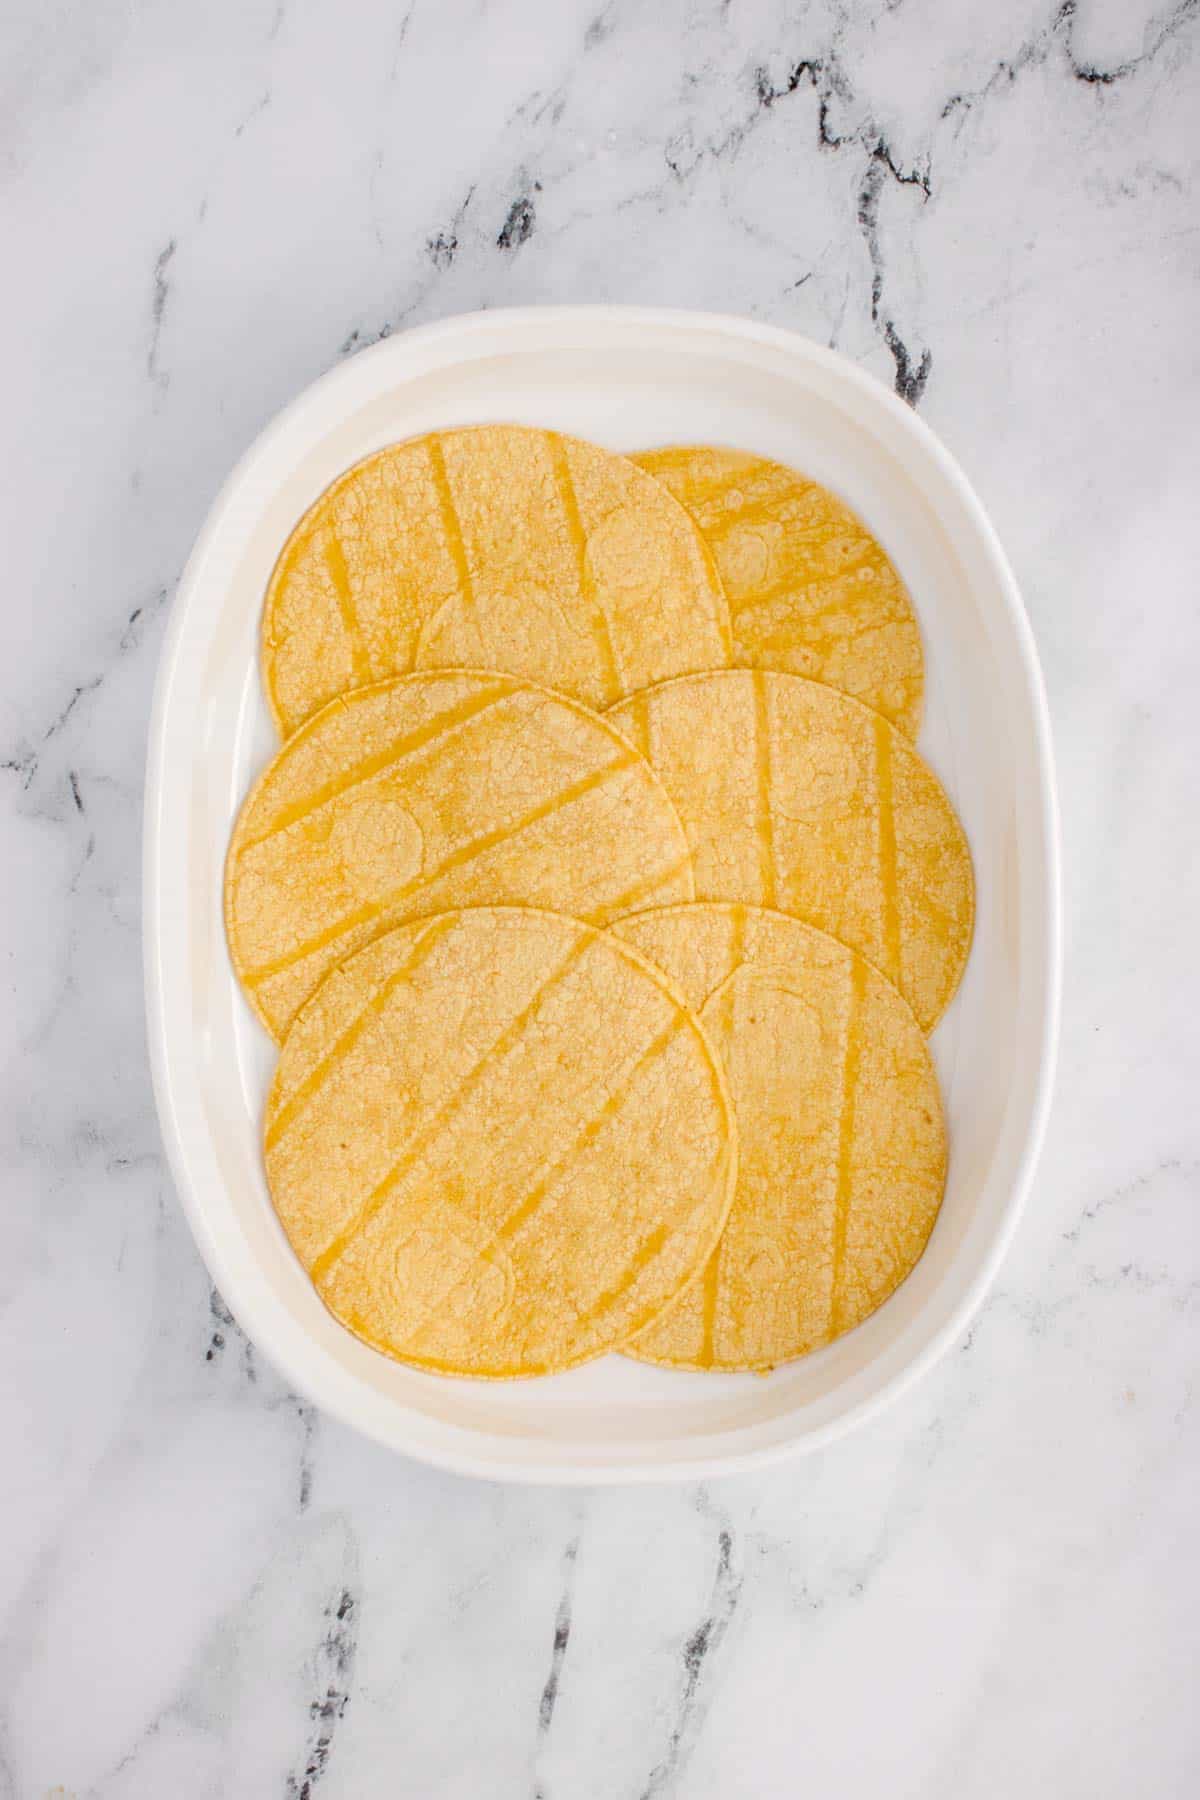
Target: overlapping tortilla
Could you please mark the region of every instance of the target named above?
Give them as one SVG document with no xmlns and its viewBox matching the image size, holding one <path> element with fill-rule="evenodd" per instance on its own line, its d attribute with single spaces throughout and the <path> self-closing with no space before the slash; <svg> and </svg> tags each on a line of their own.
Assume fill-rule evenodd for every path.
<svg viewBox="0 0 1200 1800">
<path fill-rule="evenodd" d="M 226 862 L 225 915 L 231 958 L 252 1006 L 276 1040 L 326 973 L 370 938 L 404 920 L 455 905 L 511 902 L 551 906 L 599 924 L 643 906 L 693 897 L 690 861 L 679 820 L 659 780 L 611 724 L 573 701 L 507 676 L 462 671 L 413 675 L 352 692 L 329 704 L 283 746 L 251 792 L 239 816 Z"/>
<path fill-rule="evenodd" d="M 695 518 L 715 556 L 730 607 L 735 664 L 779 670 L 824 681 L 884 713 L 909 738 L 917 737 L 923 701 L 923 657 L 919 629 L 907 591 L 885 551 L 854 513 L 834 493 L 787 466 L 743 451 L 706 445 L 683 445 L 642 453 L 634 459 L 672 492 Z"/>
<path fill-rule="evenodd" d="M 970 948 L 975 892 L 969 852 L 959 821 L 940 784 L 909 743 L 881 714 L 821 683 L 775 672 L 734 670 L 677 679 L 632 697 L 607 715 L 648 758 L 676 805 L 694 858 L 696 899 L 737 901 L 782 909 L 831 934 L 868 957 L 903 994 L 926 1032 L 933 1028 L 957 987 Z"/>
<path fill-rule="evenodd" d="M 940 1206 L 946 1171 L 946 1142 L 937 1079 L 921 1029 L 905 1001 L 863 957 L 826 935 L 776 912 L 730 904 L 693 904 L 646 912 L 610 928 L 660 966 L 696 1011 L 726 1067 L 738 1126 L 739 1170 L 734 1202 L 721 1240 L 702 1277 L 667 1314 L 627 1348 L 645 1360 L 698 1369 L 763 1369 L 804 1354 L 859 1324 L 904 1280 L 922 1253 Z"/>
<path fill-rule="evenodd" d="M 672 675 L 731 662 L 728 610 L 711 555 L 697 525 L 664 487 L 625 458 L 582 440 L 524 426 L 492 425 L 437 432 L 386 448 L 353 467 L 320 496 L 289 537 L 268 586 L 263 616 L 262 657 L 266 693 L 281 735 L 286 737 L 335 694 L 414 669 L 485 666 L 541 682 L 600 708 L 639 688 Z"/>
<path fill-rule="evenodd" d="M 576 920 L 536 910 L 483 908 L 439 914 L 387 933 L 332 972 L 294 1022 L 282 1050 L 265 1117 L 265 1157 L 273 1201 L 290 1241 L 329 1310 L 365 1341 L 395 1358 L 440 1372 L 496 1378 L 548 1373 L 597 1356 L 644 1328 L 708 1262 L 726 1217 L 736 1175 L 736 1131 L 724 1072 L 692 1010 L 672 985 L 629 946 Z"/>
</svg>

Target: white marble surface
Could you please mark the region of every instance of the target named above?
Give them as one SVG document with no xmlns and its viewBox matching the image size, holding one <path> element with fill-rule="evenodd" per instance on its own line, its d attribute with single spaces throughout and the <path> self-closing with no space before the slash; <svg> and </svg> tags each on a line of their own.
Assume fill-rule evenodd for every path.
<svg viewBox="0 0 1200 1800">
<path fill-rule="evenodd" d="M 1199 1790 L 1200 1514 L 1200 1010 L 1197 1006 L 1198 560 L 1200 7 L 1133 0 L 850 0 L 845 4 L 327 0 L 10 0 L 0 21 L 5 479 L 0 490 L 0 855 L 3 859 L 0 1344 L 0 1795 L 206 1798 L 788 1796 L 805 1791 L 902 1800 L 1195 1794 Z M 139 959 L 139 792 L 149 695 L 167 606 L 191 539 L 230 464 L 284 400 L 343 355 L 409 323 L 483 305 L 592 298 L 740 309 L 829 340 L 901 387 L 962 458 L 1001 530 L 1027 595 L 1054 706 L 1065 826 L 1068 975 L 1059 1098 L 1033 1202 L 996 1291 L 960 1348 L 880 1422 L 814 1459 L 705 1488 L 567 1493 L 479 1486 L 407 1465 L 316 1416 L 277 1383 L 214 1296 L 164 1172 L 145 1067 Z"/>
</svg>

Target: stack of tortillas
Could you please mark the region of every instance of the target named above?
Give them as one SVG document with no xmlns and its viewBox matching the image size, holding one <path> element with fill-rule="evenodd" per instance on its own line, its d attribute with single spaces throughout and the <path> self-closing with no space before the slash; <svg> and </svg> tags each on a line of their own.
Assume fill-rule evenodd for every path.
<svg viewBox="0 0 1200 1800">
<path fill-rule="evenodd" d="M 362 1339 L 397 1359 L 439 1372 L 499 1378 L 559 1371 L 609 1350 L 692 1369 L 762 1370 L 828 1343 L 879 1307 L 920 1258 L 943 1196 L 947 1150 L 938 1085 L 925 1039 L 955 992 L 971 943 L 974 884 L 965 836 L 941 785 L 913 748 L 923 697 L 921 640 L 909 596 L 883 549 L 839 499 L 791 469 L 742 452 L 695 446 L 628 457 L 527 426 L 484 426 L 440 432 L 387 448 L 348 471 L 314 503 L 283 548 L 264 599 L 263 684 L 284 744 L 244 803 L 228 853 L 225 904 L 230 954 L 250 1005 L 281 1048 L 264 1124 L 267 1179 L 282 1226 L 327 1308 Z"/>
</svg>

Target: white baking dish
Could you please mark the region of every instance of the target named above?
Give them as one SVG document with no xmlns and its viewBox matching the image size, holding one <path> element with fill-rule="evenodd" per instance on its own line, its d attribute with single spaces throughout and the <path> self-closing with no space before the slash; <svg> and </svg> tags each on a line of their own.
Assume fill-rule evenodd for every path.
<svg viewBox="0 0 1200 1800">
<path fill-rule="evenodd" d="M 714 1475 L 822 1444 L 899 1392 L 960 1334 L 996 1271 L 1029 1186 L 1048 1108 L 1057 1023 L 1060 955 L 1056 808 L 1047 709 L 1034 645 L 1013 577 L 983 509 L 954 462 L 919 417 L 852 363 L 795 335 L 740 319 L 678 312 L 586 306 L 485 313 L 444 321 L 383 342 L 332 371 L 285 410 L 244 457 L 215 503 L 182 578 L 163 652 L 150 735 L 145 818 L 145 953 L 150 1052 L 163 1135 L 180 1196 L 213 1279 L 244 1329 L 295 1386 L 323 1408 L 395 1449 L 465 1473 L 526 1480 L 587 1481 Z M 868 1322 L 827 1349 L 763 1377 L 690 1375 L 613 1357 L 552 1379 L 488 1385 L 422 1375 L 367 1348 L 328 1315 L 292 1254 L 272 1211 L 261 1167 L 258 1124 L 274 1052 L 242 1001 L 226 957 L 221 910 L 222 859 L 238 804 L 274 746 L 256 662 L 260 603 L 273 562 L 294 520 L 333 477 L 374 448 L 433 427 L 489 420 L 517 420 L 579 433 L 621 450 L 695 439 L 748 447 L 796 465 L 840 492 L 882 539 L 914 595 L 926 646 L 928 707 L 919 745 L 958 805 L 973 849 L 978 889 L 977 937 L 962 989 L 934 1037 L 952 1137 L 948 1190 L 931 1242 L 915 1273 Z"/>
</svg>

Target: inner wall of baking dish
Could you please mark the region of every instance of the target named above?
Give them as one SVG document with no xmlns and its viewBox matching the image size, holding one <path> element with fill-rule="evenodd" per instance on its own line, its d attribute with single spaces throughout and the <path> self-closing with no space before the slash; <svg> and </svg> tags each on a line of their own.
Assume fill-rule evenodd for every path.
<svg viewBox="0 0 1200 1800">
<path fill-rule="evenodd" d="M 675 1440 L 720 1433 L 820 1404 L 910 1333 L 933 1295 L 947 1282 L 967 1283 L 979 1249 L 990 1240 L 1003 1196 L 985 1192 L 1014 1074 L 1019 938 L 1015 918 L 1016 861 L 1014 767 L 987 619 L 954 543 L 924 499 L 917 475 L 846 411 L 818 374 L 781 375 L 741 357 L 658 347 L 651 350 L 519 350 L 428 373 L 379 393 L 308 443 L 300 433 L 286 474 L 254 484 L 241 503 L 252 510 L 248 543 L 221 603 L 203 686 L 208 701 L 195 784 L 198 1035 L 205 1106 L 247 1248 L 323 1351 L 378 1394 L 452 1425 L 535 1438 L 599 1441 L 648 1435 Z M 621 451 L 688 440 L 726 443 L 762 452 L 801 468 L 842 495 L 883 542 L 910 588 L 921 624 L 926 660 L 926 715 L 918 746 L 944 782 L 965 823 L 975 864 L 979 901 L 975 944 L 965 984 L 934 1039 L 953 1148 L 947 1194 L 929 1249 L 911 1278 L 873 1319 L 830 1348 L 764 1378 L 686 1376 L 611 1357 L 570 1374 L 530 1383 L 481 1384 L 426 1377 L 367 1350 L 329 1318 L 297 1264 L 271 1210 L 259 1153 L 260 1116 L 275 1053 L 231 984 L 219 910 L 222 862 L 237 806 L 276 744 L 257 676 L 260 600 L 275 557 L 296 518 L 336 474 L 376 448 L 427 429 L 489 420 L 531 423 L 587 436 Z"/>
</svg>

